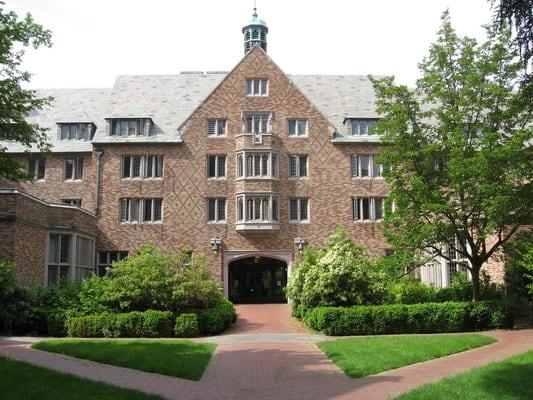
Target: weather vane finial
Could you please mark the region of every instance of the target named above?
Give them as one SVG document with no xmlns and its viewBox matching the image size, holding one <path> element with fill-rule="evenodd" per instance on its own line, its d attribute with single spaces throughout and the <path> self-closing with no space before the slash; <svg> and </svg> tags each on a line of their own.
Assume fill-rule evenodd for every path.
<svg viewBox="0 0 533 400">
<path fill-rule="evenodd" d="M 257 17 L 257 13 L 256 0 L 254 0 L 254 9 L 253 7 L 254 12 L 253 16 L 256 17 Z"/>
</svg>

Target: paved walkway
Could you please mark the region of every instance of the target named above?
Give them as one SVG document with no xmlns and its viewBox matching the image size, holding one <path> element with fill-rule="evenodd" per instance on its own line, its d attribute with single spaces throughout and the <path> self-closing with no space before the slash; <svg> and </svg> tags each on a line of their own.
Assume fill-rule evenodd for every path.
<svg viewBox="0 0 533 400">
<path fill-rule="evenodd" d="M 35 364 L 46 368 L 149 393 L 160 395 L 168 399 L 201 400 L 219 399 L 232 400 L 253 398 L 258 400 L 275 399 L 307 399 L 311 400 L 344 399 L 385 400 L 423 384 L 482 365 L 533 349 L 533 329 L 517 331 L 497 331 L 484 333 L 499 339 L 498 343 L 461 353 L 359 379 L 349 379 L 317 349 L 314 343 L 305 342 L 293 343 L 236 343 L 219 345 L 201 382 L 195 382 L 122 368 L 31 349 L 19 341 L 0 340 L 0 355 Z"/>
<path fill-rule="evenodd" d="M 286 304 L 240 304 L 236 306 L 238 318 L 235 324 L 224 333 L 229 335 L 236 334 L 279 333 L 307 333 L 308 331 L 305 325 L 295 319 L 291 318 L 291 312 L 290 305 Z"/>
</svg>

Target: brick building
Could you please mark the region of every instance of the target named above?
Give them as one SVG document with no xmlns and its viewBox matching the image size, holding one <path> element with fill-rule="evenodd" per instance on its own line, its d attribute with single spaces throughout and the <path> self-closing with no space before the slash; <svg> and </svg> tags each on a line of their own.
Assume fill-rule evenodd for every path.
<svg viewBox="0 0 533 400">
<path fill-rule="evenodd" d="M 94 267 L 99 274 L 115 260 L 123 257 L 145 243 L 152 243 L 171 250 L 188 250 L 205 256 L 214 276 L 223 282 L 225 294 L 235 301 L 284 301 L 283 288 L 303 245 L 321 246 L 337 227 L 343 226 L 355 242 L 365 245 L 376 256 L 387 250 L 380 226 L 387 187 L 381 176 L 381 166 L 373 160 L 379 149 L 379 137 L 372 132 L 378 117 L 374 107 L 375 96 L 370 81 L 365 76 L 287 75 L 266 54 L 268 27 L 255 13 L 243 30 L 245 57 L 229 72 L 184 72 L 177 75 L 119 76 L 111 89 L 43 90 L 42 95 L 55 97 L 52 106 L 34 113 L 27 118 L 49 129 L 52 154 L 45 160 L 22 154 L 24 149 L 15 144 L 6 145 L 11 153 L 18 153 L 36 178 L 34 182 L 13 183 L 0 180 L 0 188 L 6 189 L 2 201 L 11 187 L 39 199 L 32 202 L 41 209 L 45 203 L 67 203 L 87 211 L 87 229 L 96 249 Z M 32 269 L 20 273 L 21 281 L 47 284 L 56 280 L 54 259 L 55 233 L 73 238 L 80 228 L 62 230 L 50 224 L 48 239 L 36 239 L 47 251 L 33 254 Z M 58 249 L 74 260 L 79 250 L 72 238 L 70 243 Z M 63 265 L 66 276 L 75 277 L 76 262 Z M 443 266 L 440 278 L 447 280 L 454 271 Z M 0 248 L 0 258 L 6 258 L 9 252 Z"/>
</svg>

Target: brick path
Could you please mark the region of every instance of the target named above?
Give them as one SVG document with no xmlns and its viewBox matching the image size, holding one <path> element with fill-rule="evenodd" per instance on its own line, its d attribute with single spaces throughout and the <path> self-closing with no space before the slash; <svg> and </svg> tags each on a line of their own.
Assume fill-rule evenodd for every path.
<svg viewBox="0 0 533 400">
<path fill-rule="evenodd" d="M 59 371 L 118 386 L 138 390 L 172 399 L 195 400 L 223 399 L 228 400 L 249 399 L 304 400 L 345 399 L 382 400 L 389 399 L 425 383 L 437 381 L 444 377 L 533 349 L 533 329 L 514 331 L 496 331 L 484 333 L 499 339 L 498 343 L 461 353 L 359 379 L 349 379 L 319 351 L 314 343 L 321 336 L 302 333 L 302 326 L 290 322 L 288 305 L 238 305 L 239 321 L 229 332 L 233 334 L 208 339 L 219 344 L 202 380 L 197 382 L 122 368 L 31 349 L 19 339 L 13 340 L 0 339 L 0 355 Z"/>
</svg>

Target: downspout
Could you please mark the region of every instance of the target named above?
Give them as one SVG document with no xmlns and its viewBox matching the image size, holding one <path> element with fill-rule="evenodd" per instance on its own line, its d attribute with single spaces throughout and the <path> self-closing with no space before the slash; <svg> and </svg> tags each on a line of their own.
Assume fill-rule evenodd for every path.
<svg viewBox="0 0 533 400">
<path fill-rule="evenodd" d="M 98 215 L 100 206 L 100 173 L 101 165 L 100 163 L 101 157 L 103 153 L 102 151 L 97 151 L 95 152 L 96 158 L 96 180 L 95 201 L 95 214 Z"/>
</svg>

